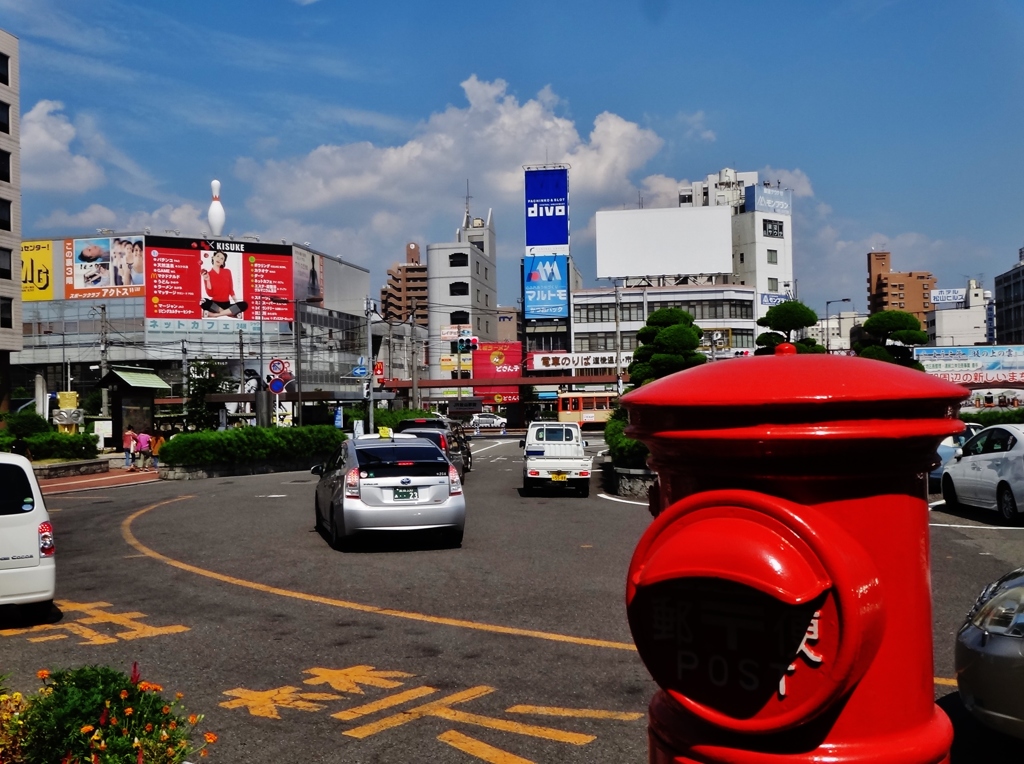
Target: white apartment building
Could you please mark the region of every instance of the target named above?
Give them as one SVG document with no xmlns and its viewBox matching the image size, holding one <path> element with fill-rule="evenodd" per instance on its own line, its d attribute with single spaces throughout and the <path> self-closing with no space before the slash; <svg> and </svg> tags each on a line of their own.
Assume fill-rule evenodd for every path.
<svg viewBox="0 0 1024 764">
<path fill-rule="evenodd" d="M 21 285 L 14 277 L 15 273 L 21 274 L 20 112 L 19 87 L 19 55 L 18 38 L 0 29 L 0 405 L 5 407 L 11 391 L 10 353 L 22 350 Z"/>
<path fill-rule="evenodd" d="M 496 237 L 491 209 L 486 218 L 472 217 L 468 209 L 453 242 L 427 244 L 428 316 L 430 377 L 437 379 L 450 375 L 448 368 L 442 371 L 442 356 L 450 356 L 454 351 L 450 337 L 454 326 L 470 327 L 471 333 L 482 341 L 496 341 L 498 336 L 498 323 Z M 464 353 L 461 366 L 467 370 L 471 368 L 471 354 Z"/>
<path fill-rule="evenodd" d="M 963 290 L 963 302 L 952 303 L 963 307 L 943 307 L 941 302 L 928 314 L 926 330 L 929 337 L 928 345 L 939 347 L 966 346 L 982 344 L 989 344 L 994 341 L 994 335 L 990 327 L 990 314 L 994 314 L 994 303 L 991 291 L 984 290 L 976 280 L 971 279 L 968 283 L 968 288 Z M 950 292 L 955 290 L 937 290 L 941 292 Z"/>
<path fill-rule="evenodd" d="M 820 319 L 814 326 L 808 327 L 801 333 L 805 337 L 812 337 L 821 345 L 826 347 L 830 352 L 846 351 L 851 349 L 851 332 L 855 326 L 861 325 L 869 318 L 869 314 L 852 311 L 843 311 L 836 313 L 832 313 L 825 318 Z"/>
</svg>

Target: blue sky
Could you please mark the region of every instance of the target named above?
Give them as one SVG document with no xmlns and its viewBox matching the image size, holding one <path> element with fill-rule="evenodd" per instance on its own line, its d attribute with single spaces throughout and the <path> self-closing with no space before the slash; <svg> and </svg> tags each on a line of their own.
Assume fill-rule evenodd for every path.
<svg viewBox="0 0 1024 764">
<path fill-rule="evenodd" d="M 781 182 L 795 191 L 794 260 L 801 298 L 823 315 L 825 301 L 849 296 L 858 310 L 866 309 L 866 251 L 889 247 L 897 269 L 932 269 L 942 287 L 964 286 L 967 278 L 981 278 L 987 287 L 1014 264 L 1024 239 L 1020 184 L 1024 162 L 1024 4 L 1002 0 L 981 3 L 880 0 L 702 3 L 671 0 L 351 3 L 340 0 L 177 0 L 172 5 L 133 0 L 0 0 L 0 26 L 20 38 L 24 238 L 60 236 L 100 229 L 198 232 L 206 228 L 210 179 L 219 178 L 228 215 L 226 232 L 303 242 L 370 268 L 375 291 L 408 242 L 450 241 L 462 215 L 467 179 L 475 216 L 493 208 L 498 236 L 500 302 L 514 305 L 523 243 L 522 164 L 569 162 L 573 255 L 590 286 L 594 280 L 594 215 L 597 210 L 674 205 L 678 186 L 729 166 Z"/>
</svg>

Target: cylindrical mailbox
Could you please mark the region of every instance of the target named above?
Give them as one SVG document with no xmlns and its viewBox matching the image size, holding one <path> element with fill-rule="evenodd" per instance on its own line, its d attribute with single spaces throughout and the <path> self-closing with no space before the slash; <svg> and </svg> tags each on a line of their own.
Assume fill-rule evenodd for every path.
<svg viewBox="0 0 1024 764">
<path fill-rule="evenodd" d="M 623 397 L 631 419 L 625 434 L 647 443 L 660 486 L 650 494 L 655 518 L 634 552 L 627 581 L 627 614 L 638 652 L 661 689 L 651 703 L 649 724 L 651 763 L 883 762 L 921 764 L 947 761 L 953 733 L 947 717 L 934 705 L 926 482 L 939 440 L 964 429 L 956 414 L 968 390 L 912 370 L 861 358 L 792 354 L 792 346 L 781 346 L 778 355 L 709 364 L 658 380 Z"/>
</svg>

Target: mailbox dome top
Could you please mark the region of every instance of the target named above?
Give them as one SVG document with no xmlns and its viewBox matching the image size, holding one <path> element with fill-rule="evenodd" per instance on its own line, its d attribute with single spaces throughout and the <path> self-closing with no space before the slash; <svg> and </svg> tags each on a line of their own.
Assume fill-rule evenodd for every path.
<svg viewBox="0 0 1024 764">
<path fill-rule="evenodd" d="M 778 354 L 767 356 L 712 362 L 658 379 L 623 396 L 622 401 L 627 408 L 652 406 L 665 407 L 733 407 L 810 404 L 899 402 L 906 407 L 914 401 L 956 404 L 970 396 L 967 389 L 916 370 L 870 359 L 844 356 Z"/>
</svg>

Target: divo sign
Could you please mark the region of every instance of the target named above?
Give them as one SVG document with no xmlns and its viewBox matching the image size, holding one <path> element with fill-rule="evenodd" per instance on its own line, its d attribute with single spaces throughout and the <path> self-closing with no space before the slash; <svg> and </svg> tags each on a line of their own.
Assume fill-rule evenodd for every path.
<svg viewBox="0 0 1024 764">
<path fill-rule="evenodd" d="M 525 193 L 526 247 L 551 246 L 564 246 L 569 244 L 568 188 L 568 167 L 527 168 L 525 175 Z"/>
</svg>

